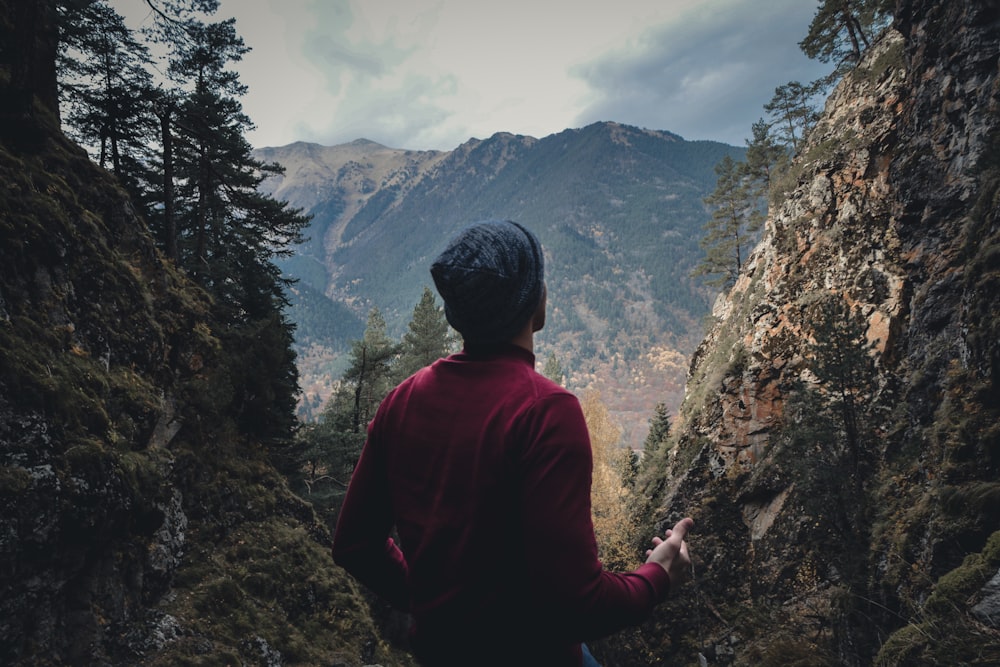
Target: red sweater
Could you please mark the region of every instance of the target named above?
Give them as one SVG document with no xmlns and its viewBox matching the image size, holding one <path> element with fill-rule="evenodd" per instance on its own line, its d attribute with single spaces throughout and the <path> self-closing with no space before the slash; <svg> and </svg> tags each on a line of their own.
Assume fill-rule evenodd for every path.
<svg viewBox="0 0 1000 667">
<path fill-rule="evenodd" d="M 336 526 L 332 557 L 366 586 L 411 614 L 413 651 L 425 664 L 513 664 L 580 665 L 580 643 L 641 622 L 668 593 L 669 577 L 659 564 L 645 564 L 632 573 L 605 572 L 598 558 L 590 505 L 592 453 L 582 410 L 574 395 L 534 371 L 534 354 L 512 345 L 486 355 L 457 354 L 434 363 L 402 383 L 383 401 L 368 430 L 368 438 L 352 479 Z M 398 544 L 389 536 L 394 526 L 398 533 Z"/>
</svg>

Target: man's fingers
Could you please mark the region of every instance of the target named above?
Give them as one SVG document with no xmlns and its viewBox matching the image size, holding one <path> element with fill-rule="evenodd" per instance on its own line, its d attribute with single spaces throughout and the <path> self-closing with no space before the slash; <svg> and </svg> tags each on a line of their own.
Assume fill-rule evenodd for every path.
<svg viewBox="0 0 1000 667">
<path fill-rule="evenodd" d="M 677 522 L 672 530 L 667 530 L 667 536 L 669 537 L 673 534 L 678 534 L 682 542 L 686 537 L 687 532 L 692 528 L 694 524 L 693 519 L 687 517 Z"/>
</svg>

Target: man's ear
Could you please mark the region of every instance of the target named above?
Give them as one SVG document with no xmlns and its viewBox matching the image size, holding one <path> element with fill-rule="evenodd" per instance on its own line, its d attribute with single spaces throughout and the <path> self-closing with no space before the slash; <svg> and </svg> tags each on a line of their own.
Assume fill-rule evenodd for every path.
<svg viewBox="0 0 1000 667">
<path fill-rule="evenodd" d="M 535 332 L 542 330 L 544 328 L 546 320 L 547 298 L 547 285 L 543 282 L 542 293 L 539 302 L 532 317 L 532 331 Z"/>
</svg>

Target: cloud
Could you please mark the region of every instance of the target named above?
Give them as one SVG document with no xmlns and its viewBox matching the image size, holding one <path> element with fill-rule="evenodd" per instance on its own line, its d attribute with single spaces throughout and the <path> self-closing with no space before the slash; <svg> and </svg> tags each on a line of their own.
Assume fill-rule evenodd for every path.
<svg viewBox="0 0 1000 667">
<path fill-rule="evenodd" d="M 244 106 L 259 128 L 249 136 L 254 145 L 276 145 L 302 140 L 334 145 L 363 137 L 398 148 L 450 150 L 472 137 L 484 138 L 502 130 L 539 137 L 604 119 L 674 132 L 689 139 L 713 139 L 741 145 L 777 86 L 791 80 L 810 81 L 826 73 L 826 67 L 808 60 L 796 46 L 808 27 L 814 7 L 799 0 L 623 0 L 613 3 L 600 0 L 380 0 L 223 0 L 223 9 L 237 13 L 237 27 L 253 50 L 238 69 L 250 89 Z"/>
<path fill-rule="evenodd" d="M 616 120 L 649 128 L 669 130 L 689 139 L 709 138 L 739 145 L 749 136 L 751 123 L 764 114 L 763 105 L 773 97 L 775 87 L 791 80 L 809 82 L 829 72 L 827 67 L 806 59 L 796 44 L 806 32 L 814 9 L 799 0 L 783 0 L 764 4 L 729 1 L 704 2 L 671 21 L 649 28 L 626 45 L 573 68 L 572 73 L 587 83 L 593 96 L 576 118 L 578 126 L 598 120 Z"/>
<path fill-rule="evenodd" d="M 302 52 L 319 74 L 313 100 L 327 110 L 326 115 L 304 114 L 296 124 L 296 129 L 304 138 L 325 143 L 342 143 L 363 137 L 396 147 L 412 148 L 436 140 L 435 132 L 455 114 L 450 105 L 457 92 L 458 82 L 454 75 L 428 61 L 426 36 L 433 34 L 437 18 L 434 11 L 414 5 L 401 4 L 390 12 L 383 3 L 314 0 L 311 4 L 312 23 L 304 29 Z"/>
</svg>

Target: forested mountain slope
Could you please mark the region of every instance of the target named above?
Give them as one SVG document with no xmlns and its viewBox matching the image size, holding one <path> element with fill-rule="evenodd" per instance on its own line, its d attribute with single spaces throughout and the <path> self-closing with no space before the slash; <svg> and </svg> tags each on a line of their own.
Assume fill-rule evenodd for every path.
<svg viewBox="0 0 1000 667">
<path fill-rule="evenodd" d="M 429 264 L 451 236 L 465 224 L 491 218 L 514 219 L 537 232 L 545 248 L 551 316 L 539 344 L 539 357 L 556 354 L 575 388 L 597 384 L 618 414 L 644 423 L 656 401 L 666 401 L 673 410 L 679 405 L 684 361 L 703 334 L 702 321 L 714 292 L 689 275 L 703 254 L 698 244 L 709 214 L 702 200 L 715 186 L 714 166 L 725 154 L 739 159 L 745 150 L 711 141 L 687 141 L 673 134 L 605 122 L 540 138 L 498 133 L 486 139 L 473 139 L 449 152 L 395 150 L 363 139 L 334 148 L 301 143 L 257 150 L 258 157 L 284 165 L 286 172 L 267 185 L 275 195 L 314 214 L 307 243 L 282 267 L 300 281 L 295 291 L 307 298 L 318 291 L 330 297 L 337 310 L 322 318 L 316 310 L 329 307 L 311 298 L 309 307 L 299 301 L 291 312 L 299 322 L 298 341 L 344 348 L 344 308 L 354 311 L 358 337 L 369 308 L 379 307 L 393 334 L 399 336 L 424 286 L 430 285 Z M 308 392 L 314 371 L 305 355 L 300 365 Z M 662 395 L 650 398 L 646 387 L 661 386 Z M 329 365 L 320 369 L 329 381 Z"/>
<path fill-rule="evenodd" d="M 714 665 L 1000 665 L 1000 604 L 996 583 L 1000 566 L 1000 256 L 1000 78 L 1000 9 L 995 2 L 907 0 L 898 4 L 893 27 L 841 81 L 805 147 L 776 190 L 763 239 L 730 293 L 714 307 L 714 326 L 694 356 L 686 397 L 672 434 L 646 468 L 639 486 L 652 500 L 647 520 L 665 525 L 689 513 L 697 523 L 690 538 L 697 580 L 624 646 L 604 647 L 610 664 L 695 664 L 700 651 Z"/>
</svg>

